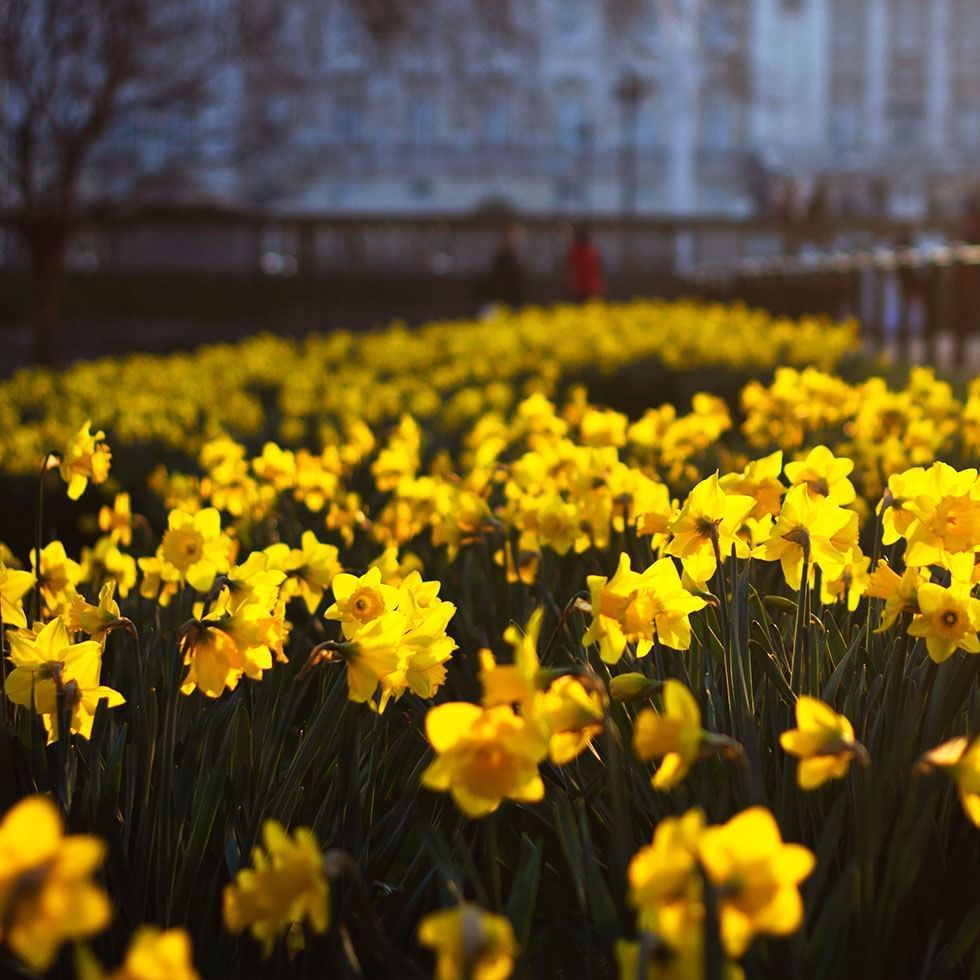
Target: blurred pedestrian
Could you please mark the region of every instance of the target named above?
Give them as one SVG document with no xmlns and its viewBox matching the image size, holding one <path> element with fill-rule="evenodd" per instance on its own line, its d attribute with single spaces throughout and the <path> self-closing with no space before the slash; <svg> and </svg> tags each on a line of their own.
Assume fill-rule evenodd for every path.
<svg viewBox="0 0 980 980">
<path fill-rule="evenodd" d="M 967 204 L 960 228 L 960 240 L 968 244 L 980 244 L 980 196 L 972 196 Z"/>
<path fill-rule="evenodd" d="M 522 254 L 523 233 L 521 227 L 515 224 L 509 224 L 503 229 L 497 249 L 494 254 L 486 288 L 488 303 L 504 303 L 514 308 L 526 302 L 526 276 Z"/>
<path fill-rule="evenodd" d="M 576 226 L 568 255 L 568 267 L 570 291 L 573 301 L 580 302 L 603 296 L 606 288 L 602 269 L 601 257 L 586 226 Z"/>
</svg>

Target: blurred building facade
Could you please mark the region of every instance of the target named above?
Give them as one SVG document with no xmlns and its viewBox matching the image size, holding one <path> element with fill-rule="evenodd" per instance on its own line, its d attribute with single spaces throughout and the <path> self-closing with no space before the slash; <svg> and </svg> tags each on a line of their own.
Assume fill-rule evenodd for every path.
<svg viewBox="0 0 980 980">
<path fill-rule="evenodd" d="M 295 0 L 279 28 L 290 70 L 248 65 L 223 90 L 241 106 L 238 141 L 251 144 L 239 167 L 223 168 L 218 186 L 245 204 L 259 203 L 294 213 L 461 214 L 508 209 L 518 213 L 753 214 L 773 211 L 911 216 L 927 211 L 943 191 L 968 178 L 980 147 L 980 2 L 973 0 L 449 0 L 420 4 L 387 33 L 374 31 L 358 0 Z"/>
</svg>

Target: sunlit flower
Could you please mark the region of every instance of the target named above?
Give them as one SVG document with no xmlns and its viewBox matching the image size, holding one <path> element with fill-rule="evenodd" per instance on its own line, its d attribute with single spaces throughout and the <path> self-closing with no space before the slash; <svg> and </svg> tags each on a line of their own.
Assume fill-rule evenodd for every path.
<svg viewBox="0 0 980 980">
<path fill-rule="evenodd" d="M 834 543 L 835 535 L 847 528 L 852 520 L 852 513 L 834 504 L 824 496 L 811 494 L 806 486 L 800 485 L 790 490 L 785 496 L 780 513 L 764 548 L 762 558 L 771 561 L 780 561 L 785 579 L 792 589 L 801 589 L 804 564 L 808 562 L 808 575 L 812 576 L 814 564 L 819 565 L 825 574 L 833 578 L 842 572 L 848 556 Z"/>
<path fill-rule="evenodd" d="M 779 479 L 783 464 L 783 454 L 780 449 L 765 457 L 749 462 L 741 472 L 727 474 L 720 477 L 720 485 L 726 494 L 746 495 L 754 498 L 755 504 L 748 517 L 758 520 L 770 515 L 778 515 L 781 500 L 787 489 Z"/>
<path fill-rule="evenodd" d="M 138 562 L 143 574 L 139 592 L 147 598 L 157 598 L 161 605 L 166 605 L 181 583 L 185 582 L 196 591 L 204 593 L 211 589 L 218 574 L 227 572 L 234 558 L 236 547 L 235 541 L 222 531 L 220 513 L 214 508 L 205 508 L 192 514 L 173 509 L 168 516 L 168 527 L 154 558 L 140 558 Z"/>
<path fill-rule="evenodd" d="M 27 622 L 23 606 L 23 598 L 31 589 L 34 583 L 34 576 L 31 572 L 8 568 L 0 557 L 0 619 L 5 625 L 26 628 Z"/>
<path fill-rule="evenodd" d="M 965 736 L 958 736 L 945 742 L 922 755 L 919 761 L 920 769 L 937 769 L 945 773 L 954 780 L 963 809 L 967 816 L 976 826 L 980 828 L 980 738 L 971 739 Z"/>
<path fill-rule="evenodd" d="M 132 541 L 132 530 L 133 524 L 130 497 L 129 493 L 117 493 L 115 497 L 112 507 L 104 506 L 100 509 L 98 516 L 99 529 L 104 533 L 109 535 L 113 543 L 129 547 Z"/>
<path fill-rule="evenodd" d="M 855 488 L 848 478 L 854 467 L 853 461 L 847 458 L 838 458 L 825 446 L 820 445 L 813 448 L 803 460 L 786 463 L 785 474 L 792 487 L 804 485 L 812 498 L 825 498 L 829 503 L 843 506 L 852 503 L 856 496 Z"/>
<path fill-rule="evenodd" d="M 838 779 L 845 776 L 854 757 L 867 760 L 867 754 L 863 747 L 855 741 L 853 728 L 847 718 L 835 712 L 823 702 L 803 694 L 797 700 L 795 709 L 797 728 L 780 734 L 780 744 L 785 751 L 800 758 L 797 773 L 797 782 L 801 789 L 815 789 L 831 779 Z"/>
<path fill-rule="evenodd" d="M 86 634 L 104 648 L 106 635 L 114 629 L 127 628 L 132 632 L 136 631 L 131 622 L 121 617 L 119 606 L 114 599 L 115 581 L 109 581 L 101 588 L 98 606 L 90 604 L 80 595 L 76 594 L 69 609 L 63 618 L 69 632 Z"/>
<path fill-rule="evenodd" d="M 794 932 L 801 926 L 804 909 L 798 885 L 813 871 L 815 860 L 813 853 L 801 845 L 783 843 L 778 825 L 770 812 L 762 807 L 753 807 L 738 814 L 723 825 L 704 829 L 698 840 L 699 857 L 711 885 L 716 888 L 722 941 L 727 954 L 737 958 L 743 954 L 754 937 L 761 933 L 784 936 Z"/>
<path fill-rule="evenodd" d="M 53 803 L 45 796 L 33 796 L 19 801 L 0 821 L 0 941 L 34 972 L 44 973 L 51 967 L 62 944 L 100 932 L 111 920 L 112 907 L 105 893 L 92 879 L 104 859 L 105 845 L 97 837 L 86 835 L 64 835 L 62 820 Z"/>
<path fill-rule="evenodd" d="M 205 613 L 183 627 L 180 640 L 180 650 L 188 670 L 181 686 L 182 693 L 189 694 L 196 689 L 213 699 L 228 689 L 234 689 L 244 674 L 256 681 L 272 666 L 274 659 L 283 659 L 282 650 L 286 627 L 277 589 L 284 576 L 282 572 L 271 570 L 259 573 L 253 585 L 233 579 L 221 589 Z"/>
<path fill-rule="evenodd" d="M 885 600 L 879 631 L 887 630 L 900 616 L 913 613 L 918 611 L 918 589 L 924 580 L 916 568 L 908 567 L 900 577 L 888 564 L 886 560 L 880 559 L 874 571 L 870 574 L 868 584 L 865 591 L 866 596 Z"/>
<path fill-rule="evenodd" d="M 61 615 L 66 611 L 70 604 L 82 575 L 82 569 L 78 562 L 68 557 L 63 543 L 56 539 L 40 550 L 40 573 L 36 560 L 36 551 L 32 548 L 31 555 L 32 570 L 39 580 L 44 616 L 49 617 Z"/>
<path fill-rule="evenodd" d="M 663 685 L 664 710 L 660 712 L 652 708 L 644 708 L 637 716 L 632 740 L 637 754 L 643 760 L 662 759 L 660 765 L 651 782 L 654 788 L 664 790 L 671 789 L 683 781 L 693 764 L 707 753 L 725 750 L 736 754 L 740 752 L 738 744 L 724 737 L 702 730 L 700 709 L 691 692 L 678 681 L 669 678 Z"/>
<path fill-rule="evenodd" d="M 919 585 L 916 594 L 918 610 L 908 627 L 909 636 L 924 637 L 930 658 L 937 663 L 945 662 L 958 648 L 970 653 L 980 653 L 980 601 L 970 595 L 970 585 L 955 583 L 948 589 L 933 583 L 926 582 Z"/>
<path fill-rule="evenodd" d="M 538 771 L 538 764 L 548 752 L 548 744 L 534 724 L 520 717 L 508 705 L 485 709 L 473 704 L 453 702 L 430 709 L 425 720 L 426 734 L 437 756 L 422 775 L 422 784 L 430 789 L 450 792 L 460 809 L 470 817 L 479 817 L 496 810 L 505 798 L 523 802 L 538 802 L 544 797 L 544 785 Z"/>
<path fill-rule="evenodd" d="M 656 640 L 673 649 L 687 650 L 691 643 L 690 613 L 703 609 L 707 602 L 684 589 L 674 563 L 670 558 L 659 559 L 641 573 L 631 570 L 629 555 L 622 553 L 614 576 L 608 580 L 602 576 L 588 576 L 587 581 L 591 596 L 592 622 L 583 639 L 584 644 L 598 643 L 602 659 L 609 664 L 619 662 L 627 643 L 635 643 L 637 656 L 646 656 Z"/>
<path fill-rule="evenodd" d="M 382 583 L 381 568 L 373 567 L 359 577 L 343 572 L 334 575 L 331 585 L 335 601 L 324 613 L 326 620 L 339 620 L 345 636 L 350 640 L 366 624 L 398 608 L 401 596 L 397 588 Z"/>
<path fill-rule="evenodd" d="M 11 631 L 8 635 L 11 661 L 15 668 L 7 675 L 4 690 L 10 701 L 40 713 L 50 744 L 59 738 L 59 697 L 70 718 L 70 732 L 90 739 L 96 710 L 100 701 L 105 700 L 111 709 L 126 702 L 119 692 L 100 684 L 101 664 L 101 648 L 99 643 L 91 640 L 73 644 L 61 618 L 50 621 L 37 632 L 24 629 Z"/>
<path fill-rule="evenodd" d="M 433 950 L 436 955 L 435 980 L 504 980 L 511 975 L 518 949 L 512 925 L 507 917 L 488 912 L 471 903 L 463 903 L 456 907 L 430 913 L 418 925 L 418 940 L 420 944 Z"/>
<path fill-rule="evenodd" d="M 640 849 L 631 860 L 628 871 L 630 905 L 637 909 L 639 928 L 660 935 L 674 949 L 688 949 L 696 938 L 704 917 L 702 881 L 698 869 L 698 841 L 705 827 L 705 815 L 700 809 L 691 809 L 680 818 L 663 818 L 655 829 L 652 843 Z"/>
<path fill-rule="evenodd" d="M 266 958 L 270 955 L 276 940 L 292 926 L 304 923 L 316 934 L 326 933 L 330 918 L 330 892 L 319 845 L 313 831 L 300 827 L 290 836 L 276 820 L 266 820 L 262 830 L 262 843 L 254 848 L 251 857 L 251 867 L 238 870 L 234 882 L 226 886 L 223 893 L 223 915 L 225 927 L 235 935 L 248 929 L 256 941 L 262 944 Z"/>
<path fill-rule="evenodd" d="M 191 937 L 184 928 L 161 929 L 155 926 L 141 926 L 135 933 L 128 948 L 123 963 L 115 970 L 107 972 L 89 955 L 76 956 L 78 979 L 83 980 L 199 980 L 199 975 L 193 964 Z"/>
<path fill-rule="evenodd" d="M 334 545 L 321 543 L 311 529 L 303 532 L 300 549 L 290 549 L 286 544 L 275 544 L 265 549 L 271 566 L 286 573 L 286 580 L 282 588 L 283 599 L 288 599 L 296 596 L 301 598 L 310 614 L 315 612 L 323 595 L 341 571 L 338 548 Z"/>
<path fill-rule="evenodd" d="M 102 430 L 91 433 L 91 420 L 87 420 L 77 432 L 70 437 L 60 455 L 60 474 L 67 486 L 67 494 L 70 499 L 77 500 L 82 496 L 90 479 L 95 485 L 105 481 L 109 473 L 111 454 L 108 445 L 104 442 L 105 434 Z"/>
<path fill-rule="evenodd" d="M 749 549 L 737 535 L 738 527 L 756 506 L 756 498 L 742 494 L 729 494 L 724 491 L 716 471 L 712 476 L 698 483 L 689 494 L 678 515 L 670 524 L 672 538 L 666 549 L 667 553 L 680 558 L 685 571 L 693 582 L 705 583 L 714 575 L 718 557 L 723 563 L 733 551 L 737 557 L 748 557 Z"/>
</svg>

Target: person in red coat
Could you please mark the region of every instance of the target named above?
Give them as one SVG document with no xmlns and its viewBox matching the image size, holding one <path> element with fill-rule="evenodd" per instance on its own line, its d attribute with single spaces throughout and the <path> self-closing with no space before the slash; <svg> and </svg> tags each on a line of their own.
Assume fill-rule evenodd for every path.
<svg viewBox="0 0 980 980">
<path fill-rule="evenodd" d="M 580 226 L 575 229 L 568 256 L 569 282 L 571 294 L 574 301 L 579 302 L 602 296 L 605 291 L 605 285 L 600 254 L 592 242 L 587 228 Z"/>
</svg>

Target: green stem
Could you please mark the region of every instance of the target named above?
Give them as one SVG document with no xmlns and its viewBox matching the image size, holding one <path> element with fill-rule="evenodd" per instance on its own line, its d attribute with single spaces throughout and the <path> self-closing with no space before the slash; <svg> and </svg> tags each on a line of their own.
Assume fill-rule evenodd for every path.
<svg viewBox="0 0 980 980">
<path fill-rule="evenodd" d="M 38 478 L 38 490 L 36 514 L 34 560 L 35 581 L 34 586 L 34 599 L 35 621 L 39 623 L 42 619 L 41 581 L 41 556 L 43 533 L 43 483 L 48 461 L 51 454 L 47 452 L 43 458 Z"/>
<path fill-rule="evenodd" d="M 488 856 L 490 864 L 491 884 L 495 912 L 503 912 L 502 885 L 501 881 L 497 826 L 497 812 L 489 814 L 487 821 L 487 834 Z"/>
<path fill-rule="evenodd" d="M 799 694 L 802 676 L 806 634 L 809 610 L 809 578 L 810 556 L 808 544 L 803 544 L 803 554 L 802 571 L 796 615 L 792 653 L 791 678 L 791 686 L 794 694 Z"/>
</svg>

